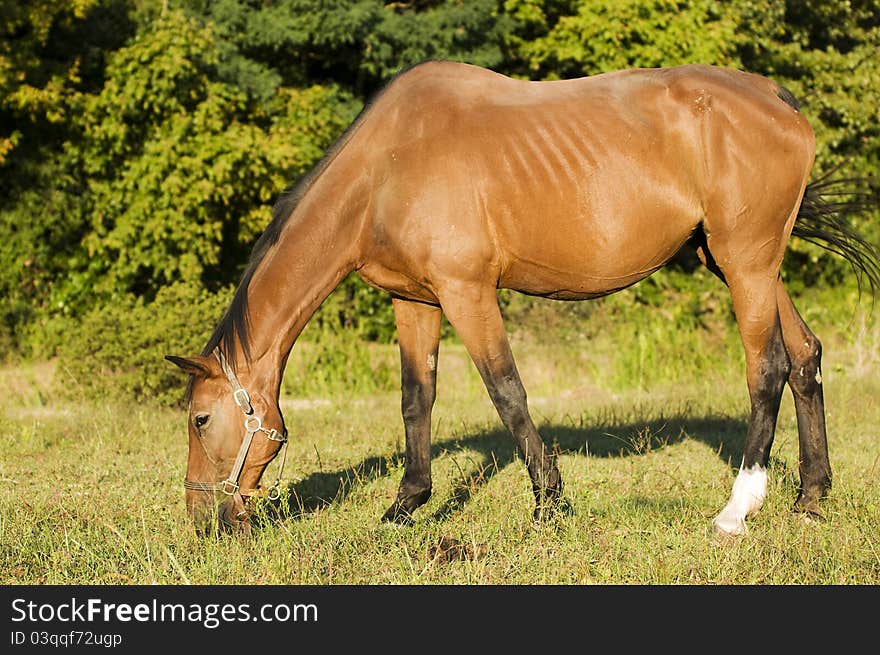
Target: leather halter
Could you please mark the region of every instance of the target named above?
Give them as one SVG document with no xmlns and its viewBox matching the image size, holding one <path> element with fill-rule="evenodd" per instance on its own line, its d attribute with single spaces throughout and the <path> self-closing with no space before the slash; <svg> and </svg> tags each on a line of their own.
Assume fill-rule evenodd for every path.
<svg viewBox="0 0 880 655">
<path fill-rule="evenodd" d="M 268 489 L 268 499 L 273 500 L 280 498 L 280 483 L 286 457 L 287 441 L 287 432 L 280 433 L 276 430 L 263 427 L 261 417 L 255 416 L 248 392 L 244 389 L 218 346 L 213 352 L 218 361 L 232 388 L 234 401 L 244 414 L 244 425 L 246 433 L 228 477 L 220 482 L 212 482 L 184 480 L 185 489 L 206 492 L 221 492 L 229 496 L 240 493 L 239 480 L 254 435 L 258 432 L 264 433 L 267 439 L 281 443 L 281 457 L 276 479 L 272 486 Z M 205 448 L 200 434 L 198 439 Z"/>
</svg>

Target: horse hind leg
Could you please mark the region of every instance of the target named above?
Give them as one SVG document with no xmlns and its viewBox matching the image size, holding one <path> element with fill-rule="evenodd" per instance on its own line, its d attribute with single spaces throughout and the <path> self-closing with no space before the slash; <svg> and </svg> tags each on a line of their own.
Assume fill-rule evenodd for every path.
<svg viewBox="0 0 880 655">
<path fill-rule="evenodd" d="M 743 459 L 729 501 L 713 522 L 715 530 L 720 534 L 740 535 L 746 532 L 745 519 L 759 510 L 766 495 L 766 469 L 773 440 L 783 390 L 791 365 L 785 345 L 781 323 L 782 319 L 772 286 L 766 284 L 767 276 L 742 274 L 726 257 L 728 276 L 721 268 L 709 248 L 707 237 L 701 226 L 690 242 L 702 263 L 730 289 L 738 325 L 745 350 L 751 410 Z"/>
<path fill-rule="evenodd" d="M 773 441 L 783 389 L 790 370 L 790 363 L 784 345 L 779 318 L 772 286 L 768 284 L 756 294 L 755 284 L 738 284 L 728 275 L 735 312 L 746 354 L 747 379 L 751 404 L 751 410 L 742 462 L 729 501 L 713 522 L 716 531 L 723 534 L 740 535 L 746 532 L 745 519 L 760 509 L 766 495 L 767 477 L 766 470 Z"/>
<path fill-rule="evenodd" d="M 563 489 L 562 479 L 558 469 L 555 455 L 550 453 L 538 432 L 528 410 L 526 393 L 520 378 L 503 324 L 494 287 L 470 284 L 452 284 L 440 294 L 443 310 L 468 351 L 483 380 L 489 395 L 503 423 L 512 435 L 527 466 L 536 502 L 534 517 L 538 521 L 550 515 L 559 505 Z"/>
<path fill-rule="evenodd" d="M 794 510 L 820 516 L 819 502 L 831 487 L 832 478 L 827 444 L 823 390 L 821 372 L 821 358 L 822 348 L 819 340 L 809 329 L 792 302 L 780 279 L 777 283 L 777 299 L 784 343 L 791 363 L 788 383 L 793 395 L 797 419 L 799 440 L 799 470 L 801 486 Z"/>
<path fill-rule="evenodd" d="M 394 298 L 392 302 L 397 326 L 401 363 L 401 409 L 405 431 L 405 455 L 404 474 L 395 500 L 383 516 L 381 520 L 399 523 L 409 522 L 413 511 L 428 501 L 432 489 L 430 443 L 431 423 L 431 412 L 436 394 L 436 375 L 441 319 L 440 307 L 417 302 Z"/>
</svg>

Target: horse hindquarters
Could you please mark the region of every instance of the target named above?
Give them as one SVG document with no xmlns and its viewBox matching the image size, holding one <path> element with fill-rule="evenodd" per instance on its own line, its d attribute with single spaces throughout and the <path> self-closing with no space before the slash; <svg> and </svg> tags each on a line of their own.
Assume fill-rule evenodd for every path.
<svg viewBox="0 0 880 655">
<path fill-rule="evenodd" d="M 813 130 L 798 112 L 778 97 L 755 96 L 755 102 L 706 119 L 704 143 L 706 154 L 706 180 L 703 229 L 706 238 L 703 256 L 728 285 L 746 359 L 746 373 L 751 409 L 741 469 L 733 486 L 731 498 L 714 522 L 716 530 L 725 534 L 744 534 L 746 517 L 759 510 L 766 494 L 766 469 L 774 437 L 782 392 L 793 368 L 790 354 L 793 339 L 791 310 L 779 302 L 779 275 L 784 252 L 799 211 L 814 158 Z M 739 113 L 751 120 L 752 130 L 730 131 L 732 117 Z M 742 166 L 747 161 L 757 162 L 752 166 Z"/>
</svg>

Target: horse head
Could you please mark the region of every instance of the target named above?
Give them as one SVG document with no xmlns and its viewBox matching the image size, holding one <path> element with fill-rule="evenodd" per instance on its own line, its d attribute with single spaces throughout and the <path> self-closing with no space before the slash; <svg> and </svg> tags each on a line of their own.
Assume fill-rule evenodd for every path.
<svg viewBox="0 0 880 655">
<path fill-rule="evenodd" d="M 277 400 L 261 391 L 256 380 L 248 380 L 250 389 L 246 390 L 235 371 L 228 365 L 220 350 L 216 349 L 212 356 L 180 357 L 166 356 L 167 360 L 175 364 L 191 376 L 188 392 L 189 418 L 188 422 L 189 450 L 187 469 L 184 482 L 186 505 L 200 535 L 211 534 L 215 528 L 236 532 L 250 532 L 248 499 L 259 490 L 261 477 L 266 467 L 286 445 L 286 432 Z M 281 472 L 279 468 L 278 479 L 269 490 L 269 498 L 277 498 Z"/>
</svg>

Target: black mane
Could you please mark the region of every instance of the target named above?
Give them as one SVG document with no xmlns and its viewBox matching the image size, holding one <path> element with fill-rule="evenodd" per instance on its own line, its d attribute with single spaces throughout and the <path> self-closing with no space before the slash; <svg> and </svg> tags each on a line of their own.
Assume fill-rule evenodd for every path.
<svg viewBox="0 0 880 655">
<path fill-rule="evenodd" d="M 282 231 L 299 202 L 317 178 L 326 168 L 329 163 L 347 141 L 354 127 L 359 123 L 366 107 L 314 168 L 282 192 L 274 204 L 272 219 L 253 247 L 249 260 L 229 306 L 215 328 L 213 333 L 202 352 L 203 357 L 210 355 L 215 348 L 219 346 L 234 369 L 235 365 L 235 355 L 239 344 L 248 362 L 251 358 L 249 345 L 250 335 L 250 325 L 248 309 L 248 291 L 250 282 L 256 270 L 268 252 L 278 241 Z"/>
</svg>

